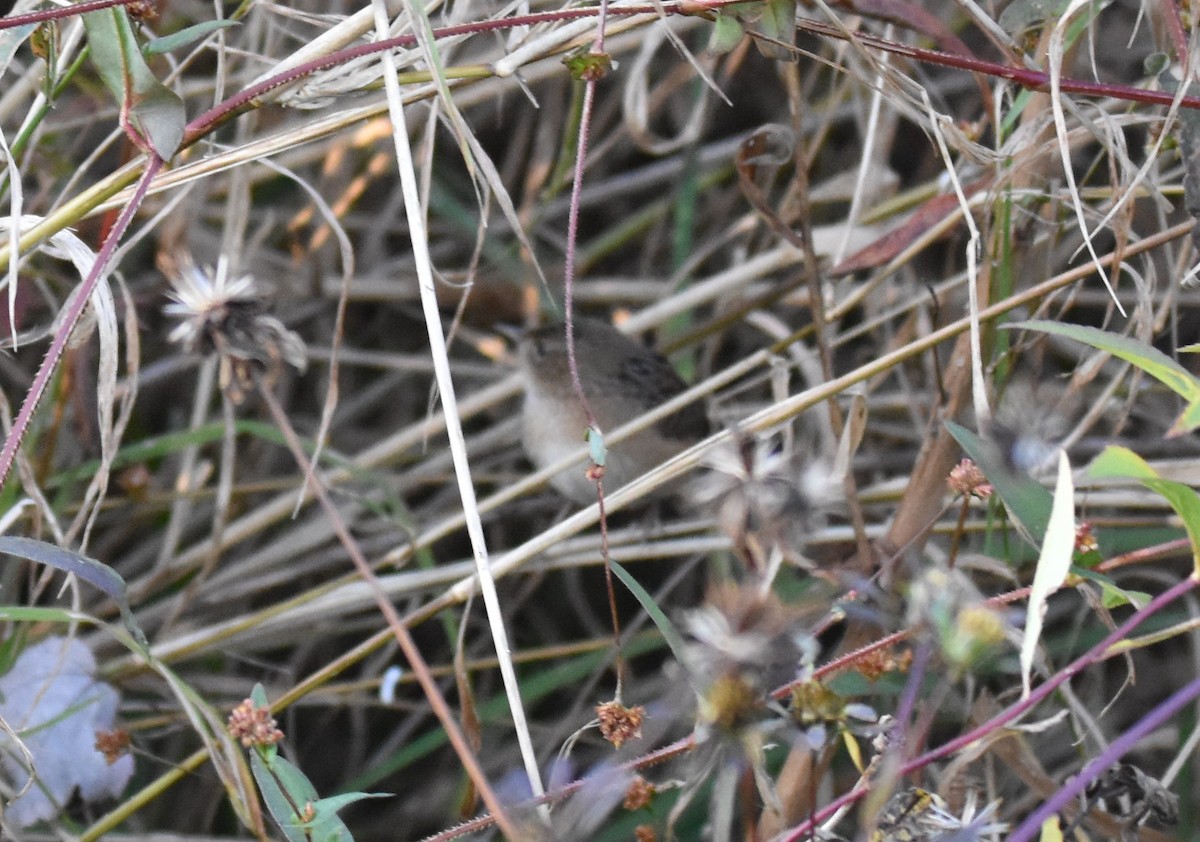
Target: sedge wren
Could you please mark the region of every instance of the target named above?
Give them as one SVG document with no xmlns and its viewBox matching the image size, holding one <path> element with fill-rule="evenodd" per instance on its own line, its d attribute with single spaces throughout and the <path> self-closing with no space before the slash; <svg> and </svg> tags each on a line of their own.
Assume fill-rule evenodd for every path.
<svg viewBox="0 0 1200 842">
<path fill-rule="evenodd" d="M 612 430 L 684 391 L 687 386 L 665 359 L 604 322 L 577 317 L 574 321 L 575 352 L 580 380 L 595 421 L 602 432 Z M 556 324 L 526 332 L 519 344 L 519 361 L 524 376 L 523 443 L 528 457 L 540 469 L 582 449 L 589 422 L 572 385 L 563 324 Z M 608 488 L 620 487 L 707 436 L 709 427 L 705 411 L 700 404 L 690 404 L 646 429 L 612 445 L 607 453 L 604 477 Z M 550 484 L 569 499 L 582 505 L 596 500 L 595 486 L 581 466 L 575 466 L 553 477 Z"/>
</svg>

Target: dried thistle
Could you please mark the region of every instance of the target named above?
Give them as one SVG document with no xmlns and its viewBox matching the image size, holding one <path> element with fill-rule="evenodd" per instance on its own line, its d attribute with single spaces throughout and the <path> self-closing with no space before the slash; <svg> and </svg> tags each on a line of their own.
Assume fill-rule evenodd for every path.
<svg viewBox="0 0 1200 842">
<path fill-rule="evenodd" d="M 773 450 L 767 441 L 738 434 L 732 448 L 718 449 L 709 456 L 705 464 L 711 471 L 695 486 L 695 497 L 700 504 L 711 508 L 716 515 L 717 525 L 732 543 L 734 552 L 750 572 L 769 582 L 783 560 L 796 564 L 806 564 L 801 552 L 805 533 L 812 519 L 814 504 L 801 488 L 801 475 L 792 460 Z"/>
<path fill-rule="evenodd" d="M 252 385 L 255 373 L 264 372 L 269 382 L 275 379 L 285 363 L 300 371 L 306 368 L 306 351 L 303 341 L 268 310 L 268 306 L 250 275 L 229 279 L 227 261 L 222 256 L 215 270 L 201 270 L 188 260 L 180 263 L 172 274 L 171 302 L 164 307 L 164 313 L 179 321 L 169 335 L 170 341 L 180 344 L 190 353 L 217 353 L 220 360 L 220 386 L 236 401 L 240 401 Z"/>
</svg>

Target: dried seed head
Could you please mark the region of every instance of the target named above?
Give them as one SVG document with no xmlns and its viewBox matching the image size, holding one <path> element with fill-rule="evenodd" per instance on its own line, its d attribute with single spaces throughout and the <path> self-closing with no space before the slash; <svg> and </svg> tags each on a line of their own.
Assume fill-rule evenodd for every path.
<svg viewBox="0 0 1200 842">
<path fill-rule="evenodd" d="M 973 583 L 960 571 L 934 567 L 926 570 L 911 584 L 908 595 L 908 623 L 927 632 L 947 662 L 956 669 L 967 669 L 990 656 L 1005 638 L 1008 630 L 1004 615 L 987 604 Z"/>
<path fill-rule="evenodd" d="M 951 470 L 948 479 L 948 483 L 952 491 L 964 497 L 971 496 L 981 500 L 986 500 L 994 491 L 992 484 L 988 483 L 983 472 L 975 462 L 968 458 L 963 458 L 960 463 Z"/>
<path fill-rule="evenodd" d="M 164 312 L 179 321 L 168 337 L 192 353 L 218 353 L 221 363 L 221 384 L 237 399 L 248 390 L 256 373 L 264 372 L 269 383 L 277 376 L 285 363 L 302 372 L 306 366 L 305 345 L 298 335 L 286 328 L 280 320 L 271 314 L 252 277 L 244 276 L 230 280 L 227 263 L 222 257 L 215 271 L 198 269 L 190 260 L 181 262 L 172 278 L 171 302 L 165 306 Z"/>
<path fill-rule="evenodd" d="M 802 487 L 801 472 L 792 460 L 774 451 L 769 442 L 744 435 L 735 437 L 734 447 L 714 451 L 705 462 L 710 472 L 694 487 L 697 502 L 714 510 L 719 528 L 730 539 L 735 553 L 751 573 L 768 577 L 782 559 L 797 564 L 806 564 L 801 552 L 807 531 L 813 519 L 815 505 Z"/>
<path fill-rule="evenodd" d="M 244 748 L 272 745 L 282 740 L 284 736 L 268 708 L 256 706 L 252 699 L 246 699 L 231 711 L 227 725 L 227 732 L 233 737 L 241 741 Z"/>
<path fill-rule="evenodd" d="M 624 809 L 628 811 L 638 810 L 649 806 L 652 799 L 656 792 L 656 786 L 638 774 L 628 787 L 623 804 Z"/>
<path fill-rule="evenodd" d="M 1037 474 L 1053 464 L 1069 426 L 1068 418 L 1074 411 L 1075 399 L 1070 395 L 1064 394 L 1053 384 L 1044 384 L 1022 379 L 1010 383 L 994 416 L 984 426 L 987 436 L 999 449 L 1007 467 L 1012 471 Z"/>
<path fill-rule="evenodd" d="M 1001 802 L 997 801 L 988 804 L 981 810 L 976 810 L 977 801 L 973 792 L 969 797 L 961 812 L 957 815 L 938 794 L 916 787 L 908 787 L 894 793 L 876 819 L 874 838 L 924 840 L 951 838 L 965 842 L 987 838 L 1007 830 L 1007 824 L 995 820 Z"/>
<path fill-rule="evenodd" d="M 602 736 L 616 748 L 620 748 L 629 739 L 639 739 L 642 735 L 642 727 L 645 717 L 645 709 L 641 706 L 628 707 L 617 701 L 609 701 L 596 706 L 596 711 Z"/>
<path fill-rule="evenodd" d="M 115 763 L 123 756 L 128 753 L 131 741 L 129 732 L 121 727 L 110 731 L 96 731 L 95 749 L 105 756 L 106 763 L 110 766 Z"/>
</svg>

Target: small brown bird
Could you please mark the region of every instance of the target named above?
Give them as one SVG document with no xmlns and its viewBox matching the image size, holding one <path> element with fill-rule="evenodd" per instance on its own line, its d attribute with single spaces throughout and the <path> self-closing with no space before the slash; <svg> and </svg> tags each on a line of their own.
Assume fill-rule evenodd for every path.
<svg viewBox="0 0 1200 842">
<path fill-rule="evenodd" d="M 602 432 L 610 432 L 688 388 L 666 360 L 604 322 L 579 318 L 574 320 L 575 351 L 581 383 L 596 422 Z M 555 324 L 528 332 L 521 340 L 518 351 L 526 388 L 523 415 L 523 445 L 531 461 L 540 469 L 583 449 L 589 423 L 572 386 L 563 324 Z M 606 489 L 617 489 L 705 437 L 710 429 L 703 407 L 694 403 L 636 434 L 608 448 L 604 476 Z M 596 491 L 583 466 L 575 466 L 555 476 L 550 483 L 562 494 L 580 505 L 596 501 Z"/>
</svg>

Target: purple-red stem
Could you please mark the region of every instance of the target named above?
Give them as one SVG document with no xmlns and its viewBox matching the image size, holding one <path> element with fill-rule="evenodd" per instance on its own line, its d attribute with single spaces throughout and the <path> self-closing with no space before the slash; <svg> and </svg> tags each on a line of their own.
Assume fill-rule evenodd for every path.
<svg viewBox="0 0 1200 842">
<path fill-rule="evenodd" d="M 46 390 L 73 330 L 86 306 L 100 276 L 104 273 L 116 247 L 145 198 L 151 181 L 165 162 L 157 155 L 151 152 L 144 171 L 129 201 L 120 214 L 105 239 L 90 271 L 80 287 L 56 333 L 0 451 L 0 486 L 7 479 L 15 459 L 17 448 L 28 430 L 33 414 Z M 18 259 L 14 254 L 11 259 Z"/>
<path fill-rule="evenodd" d="M 1025 819 L 1008 838 L 1008 842 L 1026 842 L 1038 834 L 1044 821 L 1062 809 L 1108 769 L 1122 756 L 1133 748 L 1141 738 L 1160 726 L 1190 702 L 1200 696 L 1200 678 L 1195 678 L 1154 708 L 1149 713 L 1110 744 L 1106 750 L 1087 764 L 1079 773 L 1061 787 L 1036 810 Z"/>
<path fill-rule="evenodd" d="M 1168 604 L 1196 587 L 1200 582 L 1196 577 L 1189 576 L 1157 596 L 1093 648 L 1041 684 L 1026 698 L 1014 704 L 980 726 L 904 764 L 899 773 L 901 777 L 960 750 L 1027 713 L 1064 683 L 1086 668 L 1102 660 L 1108 648 L 1124 638 L 1143 622 Z M 867 793 L 868 789 L 855 789 L 840 796 L 812 817 L 791 830 L 788 835 L 779 838 L 780 842 L 800 842 L 816 825 L 830 817 L 845 806 L 857 801 Z"/>
<path fill-rule="evenodd" d="M 839 29 L 818 21 L 800 18 L 796 21 L 799 29 L 840 40 L 854 39 L 862 44 L 922 61 L 1008 79 L 1027 88 L 1047 90 L 1050 76 L 1046 73 L 933 50 L 919 48 L 864 33 L 848 35 Z M 595 16 L 653 14 L 707 15 L 745 0 L 677 0 L 673 2 L 608 9 L 606 1 L 599 7 L 567 9 L 450 26 L 433 30 L 435 38 L 477 33 Z M 346 49 L 296 67 L 230 98 L 190 123 L 183 145 L 193 142 L 238 108 L 270 90 L 359 56 L 415 44 L 415 36 L 407 35 Z M 1172 94 L 1125 86 L 1063 79 L 1060 88 L 1063 92 L 1115 98 L 1167 106 L 1173 102 Z M 74 5 L 0 19 L 0 30 L 129 4 L 138 0 L 89 0 Z M 1190 96 L 1182 98 L 1182 107 L 1200 110 L 1200 98 Z M 602 50 L 603 34 L 596 41 Z"/>
<path fill-rule="evenodd" d="M 820 666 L 813 674 L 813 679 L 821 679 L 846 668 L 852 663 L 869 653 L 901 642 L 910 636 L 910 630 L 904 630 L 890 635 Z M 694 733 L 623 764 L 620 768 L 629 771 L 639 771 L 677 757 L 695 748 L 696 740 Z M 424 842 L 442 842 L 461 833 L 483 829 L 491 824 L 490 816 L 483 816 L 428 839 Z M 584 785 L 582 778 L 556 788 L 530 804 L 544 804 L 559 801 L 577 792 Z M 987 605 L 1003 605 L 1028 596 L 1030 588 L 1024 587 L 986 600 Z M 1174 551 L 1191 546 L 1186 539 L 1161 544 L 1157 549 L 1163 552 Z M 787 697 L 799 681 L 787 683 L 771 693 L 772 697 L 779 700 Z M 868 790 L 864 789 L 856 793 L 848 793 L 830 807 L 837 807 L 853 802 Z M 1107 569 L 1127 563 L 1126 556 L 1118 556 L 1101 565 L 1097 569 Z M 827 807 L 813 821 L 824 821 L 832 812 Z"/>
<path fill-rule="evenodd" d="M 362 56 L 413 45 L 416 36 L 406 35 L 347 48 L 297 66 L 233 96 L 199 116 L 188 124 L 183 143 L 186 147 L 233 115 L 235 111 L 268 92 L 317 72 Z M 565 9 L 438 28 L 433 31 L 435 39 L 610 14 L 624 15 L 664 14 L 702 15 L 718 11 L 743 0 L 678 0 L 660 5 L 646 5 L 607 9 L 607 3 L 600 7 Z M 861 44 L 921 61 L 1007 79 L 1027 88 L 1047 91 L 1049 87 L 1049 73 L 911 46 L 864 33 L 855 33 L 852 37 Z M 1065 93 L 1114 98 L 1169 107 L 1175 99 L 1170 93 L 1127 86 L 1088 82 L 1064 78 L 1059 88 Z M 797 20 L 797 28 L 822 36 L 845 40 L 850 37 L 838 29 L 820 22 L 801 18 Z M 1200 97 L 1186 96 L 1181 99 L 1181 107 L 1200 110 Z"/>
<path fill-rule="evenodd" d="M 0 31 L 7 29 L 53 20 L 60 19 L 102 10 L 111 7 L 129 5 L 142 0 L 88 0 L 73 5 L 41 10 L 0 18 Z"/>
</svg>

